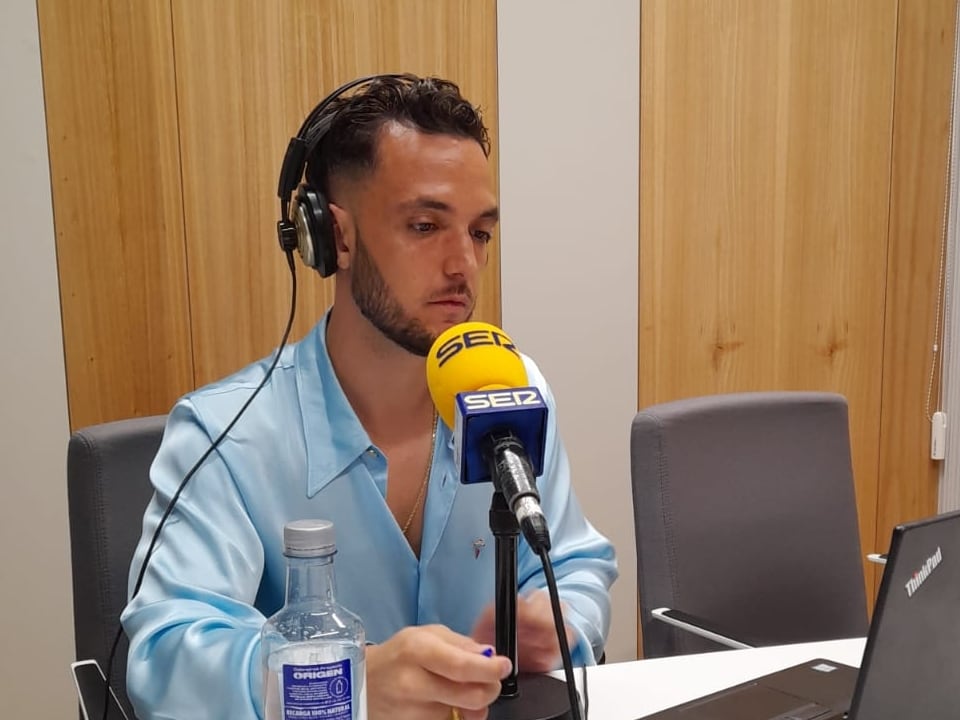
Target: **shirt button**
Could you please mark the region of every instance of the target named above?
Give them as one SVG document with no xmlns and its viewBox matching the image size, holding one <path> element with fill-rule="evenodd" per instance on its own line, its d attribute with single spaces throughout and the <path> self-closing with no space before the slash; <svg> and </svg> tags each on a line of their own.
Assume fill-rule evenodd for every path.
<svg viewBox="0 0 960 720">
<path fill-rule="evenodd" d="M 370 457 L 374 457 L 378 456 L 378 451 L 374 448 L 370 447 L 366 452 Z"/>
</svg>

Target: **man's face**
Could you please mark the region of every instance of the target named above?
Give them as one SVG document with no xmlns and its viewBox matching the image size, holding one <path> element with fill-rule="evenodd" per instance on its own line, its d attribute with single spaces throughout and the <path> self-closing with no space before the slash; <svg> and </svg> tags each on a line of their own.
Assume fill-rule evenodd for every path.
<svg viewBox="0 0 960 720">
<path fill-rule="evenodd" d="M 474 309 L 479 272 L 486 263 L 489 241 L 497 221 L 497 209 L 488 162 L 479 144 L 475 140 L 444 135 L 429 135 L 392 123 L 381 131 L 376 168 L 350 191 L 354 211 L 350 269 L 351 296 L 365 317 L 387 337 L 411 353 L 426 356 L 435 338 L 448 327 L 469 319 Z"/>
</svg>

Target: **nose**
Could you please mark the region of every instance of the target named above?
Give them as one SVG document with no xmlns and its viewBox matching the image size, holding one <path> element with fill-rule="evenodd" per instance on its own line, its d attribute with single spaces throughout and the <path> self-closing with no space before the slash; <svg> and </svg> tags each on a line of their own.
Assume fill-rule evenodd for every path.
<svg viewBox="0 0 960 720">
<path fill-rule="evenodd" d="M 483 265 L 485 261 L 487 250 L 486 244 L 475 239 L 471 231 L 468 229 L 460 232 L 453 233 L 445 245 L 445 253 L 443 271 L 449 277 L 472 279 Z"/>
</svg>

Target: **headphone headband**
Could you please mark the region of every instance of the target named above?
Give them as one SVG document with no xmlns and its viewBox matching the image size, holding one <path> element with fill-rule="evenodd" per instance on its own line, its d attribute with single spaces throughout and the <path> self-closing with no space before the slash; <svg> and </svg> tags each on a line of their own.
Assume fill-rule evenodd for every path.
<svg viewBox="0 0 960 720">
<path fill-rule="evenodd" d="M 361 77 L 343 84 L 320 101 L 306 117 L 296 135 L 290 139 L 281 167 L 277 192 L 280 203 L 280 219 L 277 224 L 278 241 L 285 254 L 298 250 L 305 264 L 317 270 L 324 277 L 332 275 L 336 268 L 336 254 L 333 226 L 328 203 L 321 190 L 301 182 L 308 158 L 316 151 L 333 122 L 336 116 L 324 116 L 325 110 L 338 98 L 353 88 L 382 79 L 409 78 L 413 76 L 400 74 L 379 74 Z M 291 198 L 295 189 L 296 193 L 291 208 Z"/>
<path fill-rule="evenodd" d="M 323 113 L 331 103 L 350 90 L 361 85 L 382 79 L 409 77 L 401 74 L 377 74 L 358 78 L 341 85 L 319 102 L 310 112 L 301 125 L 295 136 L 290 139 L 281 168 L 278 186 L 278 196 L 282 203 L 289 202 L 290 197 L 302 178 L 307 159 L 319 144 L 330 127 L 334 118 L 330 117 L 323 124 L 318 124 Z"/>
</svg>

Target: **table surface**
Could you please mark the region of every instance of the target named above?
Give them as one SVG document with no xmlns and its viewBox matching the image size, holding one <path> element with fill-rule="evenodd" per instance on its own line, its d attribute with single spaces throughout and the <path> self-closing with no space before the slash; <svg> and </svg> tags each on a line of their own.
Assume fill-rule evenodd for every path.
<svg viewBox="0 0 960 720">
<path fill-rule="evenodd" d="M 815 658 L 823 658 L 859 668 L 865 645 L 865 638 L 848 639 L 741 650 L 727 650 L 709 653 L 608 664 L 588 669 L 589 717 L 595 720 L 633 720 L 709 693 Z M 581 671 L 575 670 L 577 685 L 581 683 Z M 555 676 L 563 678 L 562 672 L 556 672 Z"/>
</svg>

